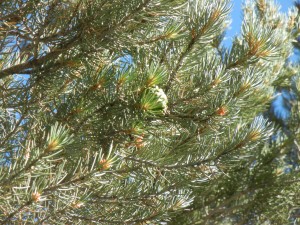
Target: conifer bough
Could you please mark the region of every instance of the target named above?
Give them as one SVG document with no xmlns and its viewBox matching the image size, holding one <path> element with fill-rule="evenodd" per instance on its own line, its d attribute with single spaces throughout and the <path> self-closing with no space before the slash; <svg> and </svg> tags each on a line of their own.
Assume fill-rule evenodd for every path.
<svg viewBox="0 0 300 225">
<path fill-rule="evenodd" d="M 299 31 L 296 8 L 284 16 L 272 1 L 259 0 L 245 2 L 241 35 L 235 37 L 230 48 L 225 48 L 222 43 L 224 33 L 229 25 L 231 2 L 227 0 L 94 0 L 61 1 L 53 0 L 10 0 L 0 2 L 0 224 L 225 224 L 287 224 L 299 203 L 299 199 L 280 200 L 278 196 L 291 196 L 297 192 L 295 186 L 299 180 L 299 173 L 278 175 L 276 161 L 282 154 L 278 148 L 270 148 L 266 143 L 272 133 L 272 125 L 260 116 L 267 108 L 272 99 L 274 86 L 280 77 L 287 69 L 287 60 L 292 50 L 292 43 Z M 278 201 L 282 207 L 278 210 Z"/>
</svg>

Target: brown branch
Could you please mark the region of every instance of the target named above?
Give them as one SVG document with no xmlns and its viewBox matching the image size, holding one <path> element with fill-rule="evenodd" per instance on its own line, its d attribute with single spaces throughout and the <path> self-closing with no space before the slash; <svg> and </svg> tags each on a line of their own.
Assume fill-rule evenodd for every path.
<svg viewBox="0 0 300 225">
<path fill-rule="evenodd" d="M 8 139 L 16 132 L 24 118 L 24 116 L 23 114 L 16 124 L 13 130 L 8 134 L 7 134 L 5 138 L 1 141 L 0 146 L 3 146 Z"/>
<path fill-rule="evenodd" d="M 217 11 L 213 13 L 205 24 L 200 29 L 198 34 L 196 34 L 194 28 L 191 32 L 191 35 L 192 37 L 188 45 L 184 51 L 182 52 L 181 53 L 177 63 L 175 67 L 172 71 L 170 75 L 170 77 L 165 88 L 165 93 L 167 93 L 170 89 L 172 84 L 176 77 L 176 75 L 179 70 L 182 66 L 183 62 L 184 59 L 187 55 L 193 48 L 197 40 L 199 40 L 209 29 L 209 28 L 214 22 L 217 18 L 217 16 L 216 12 L 220 12 L 218 11 Z"/>
<path fill-rule="evenodd" d="M 20 64 L 13 66 L 4 70 L 0 71 L 0 79 L 2 79 L 8 76 L 15 74 L 21 74 L 25 73 L 26 75 L 26 70 L 29 69 L 43 65 L 46 62 L 56 57 L 63 52 L 69 49 L 76 44 L 78 39 L 79 39 L 80 35 L 77 35 L 72 39 L 60 48 L 55 49 L 51 52 L 46 55 L 36 59 Z"/>
<path fill-rule="evenodd" d="M 10 223 L 8 223 L 12 217 L 18 213 L 25 207 L 31 204 L 32 204 L 32 200 L 30 200 L 26 202 L 22 205 L 16 210 L 8 215 L 9 216 L 4 219 L 6 220 L 1 221 L 1 224 L 5 225 Z"/>
</svg>

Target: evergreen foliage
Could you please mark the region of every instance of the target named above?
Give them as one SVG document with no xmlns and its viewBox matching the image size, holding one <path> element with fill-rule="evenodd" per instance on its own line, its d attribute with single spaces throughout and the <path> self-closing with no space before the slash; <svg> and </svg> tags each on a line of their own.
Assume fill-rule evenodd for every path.
<svg viewBox="0 0 300 225">
<path fill-rule="evenodd" d="M 245 2 L 241 35 L 235 38 L 230 49 L 221 46 L 225 31 L 229 25 L 230 0 L 112 0 L 8 0 L 0 2 L 0 177 L 0 220 L 2 224 L 242 224 L 286 224 L 297 220 L 294 208 L 299 206 L 299 174 L 296 170 L 291 173 L 277 172 L 281 166 L 278 159 L 284 155 L 284 141 L 278 144 L 268 143 L 275 127 L 261 116 L 273 99 L 274 88 L 281 84 L 287 74 L 291 77 L 297 73 L 297 68 L 286 63 L 292 51 L 292 43 L 299 33 L 297 11 L 292 9 L 287 15 L 281 14 L 273 1 L 259 0 Z M 293 131 L 295 139 L 299 140 L 298 128 Z M 295 79 L 296 93 L 299 88 L 299 79 Z"/>
</svg>

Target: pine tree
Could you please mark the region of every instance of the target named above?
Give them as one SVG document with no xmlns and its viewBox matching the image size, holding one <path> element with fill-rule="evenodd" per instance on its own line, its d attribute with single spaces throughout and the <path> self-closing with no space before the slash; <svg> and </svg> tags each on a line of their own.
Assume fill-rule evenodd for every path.
<svg viewBox="0 0 300 225">
<path fill-rule="evenodd" d="M 299 53 L 299 36 L 298 32 L 299 28 L 300 2 L 295 0 L 294 4 L 297 10 L 297 14 L 291 17 L 291 24 L 294 24 L 294 29 L 293 33 L 294 38 L 293 43 L 295 55 L 289 60 L 280 76 L 274 84 L 278 98 L 271 106 L 268 112 L 268 117 L 275 123 L 276 128 L 270 142 L 270 150 L 279 153 L 275 160 L 273 162 L 275 165 L 276 173 L 283 178 L 282 183 L 287 183 L 287 184 L 273 201 L 274 205 L 273 207 L 274 211 L 273 216 L 275 221 L 284 221 L 280 223 L 298 224 L 300 220 L 299 195 L 299 190 L 298 186 L 299 181 L 300 149 L 299 140 L 300 142 L 299 129 L 300 120 L 299 109 L 299 103 L 300 97 L 299 93 L 300 87 L 299 78 L 299 58 L 297 62 L 296 58 Z M 289 215 L 286 220 L 282 220 L 282 215 Z"/>
<path fill-rule="evenodd" d="M 297 204 L 298 198 L 290 199 L 291 194 L 297 194 L 296 184 L 300 181 L 298 173 L 278 175 L 276 160 L 282 153 L 279 148 L 267 147 L 274 127 L 261 116 L 272 101 L 275 83 L 280 82 L 281 74 L 287 70 L 286 62 L 292 51 L 292 41 L 299 31 L 293 27 L 298 21 L 295 10 L 286 15 L 281 14 L 273 2 L 264 0 L 248 1 L 245 5 L 241 35 L 235 38 L 230 49 L 221 46 L 224 34 L 229 24 L 230 0 L 224 0 L 78 0 L 50 1 L 32 0 L 23 1 L 12 0 L 0 2 L 0 67 L 0 106 L 0 152 L 0 218 L 2 224 L 34 223 L 39 224 L 214 224 L 279 223 L 289 221 L 291 206 Z M 278 197 L 283 189 L 289 189 L 282 199 Z M 278 202 L 283 205 L 278 216 Z"/>
<path fill-rule="evenodd" d="M 180 221 L 181 224 L 219 224 L 222 222 L 226 224 L 298 224 L 299 222 L 299 172 L 299 109 L 299 66 L 287 60 L 284 66 L 280 71 L 277 78 L 273 81 L 272 85 L 275 91 L 275 97 L 264 116 L 273 122 L 273 135 L 269 138 L 268 145 L 258 146 L 260 154 L 250 167 L 250 173 L 247 167 L 244 174 L 239 171 L 231 174 L 227 173 L 232 181 L 224 183 L 229 186 L 227 192 L 229 195 L 223 202 L 216 198 L 221 203 L 209 202 L 213 204 L 211 212 L 203 210 L 208 206 L 204 203 L 202 198 L 198 203 L 195 201 L 188 215 L 181 215 L 174 219 L 174 223 Z M 289 12 L 289 18 L 288 27 L 293 27 L 292 34 L 293 37 L 292 42 L 294 47 L 298 48 L 299 36 L 298 32 L 299 28 L 299 3 L 294 3 L 298 10 L 298 16 L 294 10 Z M 273 23 L 274 16 L 265 10 L 270 7 L 270 2 L 256 1 L 256 9 L 259 13 L 262 19 L 268 19 Z M 196 196 L 201 196 L 202 191 L 209 192 L 210 186 L 205 189 L 199 189 Z M 278 107 L 278 96 L 282 101 L 280 107 Z M 221 183 L 220 189 L 224 189 L 225 185 Z M 208 216 L 202 216 L 206 211 Z M 244 10 L 250 6 L 246 4 Z M 185 218 L 189 218 L 187 223 Z M 220 196 L 224 197 L 223 192 Z"/>
</svg>

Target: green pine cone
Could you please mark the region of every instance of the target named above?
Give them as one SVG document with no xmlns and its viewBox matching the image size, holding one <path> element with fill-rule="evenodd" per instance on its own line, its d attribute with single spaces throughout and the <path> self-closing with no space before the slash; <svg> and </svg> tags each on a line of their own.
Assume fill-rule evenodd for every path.
<svg viewBox="0 0 300 225">
<path fill-rule="evenodd" d="M 150 88 L 149 88 L 144 91 L 141 101 L 141 109 L 148 113 L 152 114 L 159 115 L 165 114 L 167 110 L 167 106 L 168 100 L 166 95 L 162 89 L 157 86 L 155 86 Z"/>
</svg>

